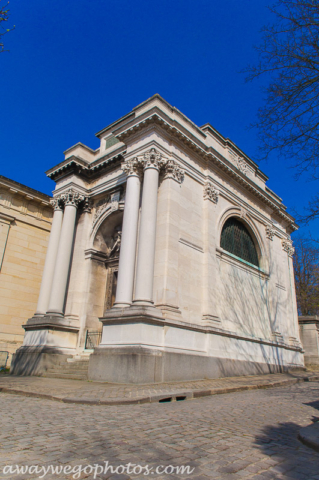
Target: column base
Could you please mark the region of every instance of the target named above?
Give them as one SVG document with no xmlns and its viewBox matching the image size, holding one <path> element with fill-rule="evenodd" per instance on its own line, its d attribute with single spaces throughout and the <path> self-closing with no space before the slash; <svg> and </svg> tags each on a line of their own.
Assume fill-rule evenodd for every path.
<svg viewBox="0 0 319 480">
<path fill-rule="evenodd" d="M 25 329 L 25 333 L 22 348 L 29 348 L 38 349 L 42 351 L 44 348 L 49 349 L 56 349 L 63 352 L 65 351 L 74 352 L 77 346 L 77 342 L 79 329 L 79 323 L 78 319 L 67 317 L 62 317 L 48 314 L 43 316 L 35 316 L 29 319 L 23 327 Z"/>
<path fill-rule="evenodd" d="M 149 300 L 134 300 L 132 305 L 135 306 L 154 306 L 154 302 Z"/>
<path fill-rule="evenodd" d="M 111 309 L 120 308 L 127 308 L 131 306 L 131 303 L 114 303 Z"/>
</svg>

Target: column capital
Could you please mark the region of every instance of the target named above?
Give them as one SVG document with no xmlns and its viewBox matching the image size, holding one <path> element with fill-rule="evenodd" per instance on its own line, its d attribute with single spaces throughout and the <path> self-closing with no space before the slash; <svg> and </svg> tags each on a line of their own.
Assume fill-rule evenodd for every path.
<svg viewBox="0 0 319 480">
<path fill-rule="evenodd" d="M 140 177 L 141 173 L 141 166 L 136 156 L 134 158 L 126 160 L 121 164 L 121 168 L 127 176 L 128 177 L 133 176 Z"/>
<path fill-rule="evenodd" d="M 61 199 L 63 202 L 65 206 L 73 206 L 77 208 L 81 202 L 85 200 L 85 196 L 71 189 L 66 192 L 61 194 Z"/>
<path fill-rule="evenodd" d="M 181 184 L 183 180 L 184 176 L 184 170 L 180 168 L 176 162 L 172 159 L 168 159 L 163 166 L 163 180 L 167 179 L 171 179 Z"/>
<path fill-rule="evenodd" d="M 147 151 L 140 157 L 138 159 L 139 162 L 145 170 L 149 168 L 151 168 L 155 169 L 159 171 L 161 167 L 165 165 L 167 161 L 167 159 L 163 158 L 161 153 L 159 152 L 153 147 L 148 151 Z"/>
<path fill-rule="evenodd" d="M 63 211 L 63 205 L 61 197 L 61 195 L 57 196 L 50 200 L 50 204 L 53 206 L 54 210 L 54 211 L 59 210 Z"/>
<path fill-rule="evenodd" d="M 293 241 L 284 239 L 283 241 L 282 239 L 282 249 L 287 253 L 289 257 L 292 257 L 294 255 L 295 249 L 292 244 L 292 242 Z"/>
<path fill-rule="evenodd" d="M 83 201 L 83 212 L 86 213 L 91 213 L 92 205 L 92 201 L 89 197 L 85 197 Z"/>
</svg>

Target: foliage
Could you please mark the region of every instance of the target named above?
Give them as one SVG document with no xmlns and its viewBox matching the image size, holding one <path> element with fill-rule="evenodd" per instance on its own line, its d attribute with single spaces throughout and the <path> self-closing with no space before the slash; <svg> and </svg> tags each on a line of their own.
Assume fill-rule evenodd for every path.
<svg viewBox="0 0 319 480">
<path fill-rule="evenodd" d="M 8 6 L 9 2 L 8 2 L 3 6 L 0 5 L 0 52 L 4 52 L 3 36 L 10 31 L 14 29 L 14 27 L 10 28 L 5 28 L 3 24 L 8 21 L 9 17 L 9 11 Z"/>
<path fill-rule="evenodd" d="M 258 112 L 258 120 L 256 124 L 259 131 L 263 159 L 270 154 L 274 149 L 289 157 L 297 168 L 299 173 L 306 171 L 317 177 L 319 162 L 317 153 L 319 145 L 319 0 L 278 0 L 274 6 L 269 8 L 274 15 L 277 22 L 273 25 L 264 27 L 262 44 L 257 48 L 259 56 L 259 61 L 257 65 L 247 67 L 248 81 L 261 76 L 267 76 L 269 84 L 265 92 L 265 102 Z"/>
<path fill-rule="evenodd" d="M 314 241 L 303 237 L 298 237 L 294 242 L 295 249 L 294 260 L 295 283 L 296 287 L 297 302 L 299 315 L 315 315 L 319 314 L 319 248 Z"/>
</svg>

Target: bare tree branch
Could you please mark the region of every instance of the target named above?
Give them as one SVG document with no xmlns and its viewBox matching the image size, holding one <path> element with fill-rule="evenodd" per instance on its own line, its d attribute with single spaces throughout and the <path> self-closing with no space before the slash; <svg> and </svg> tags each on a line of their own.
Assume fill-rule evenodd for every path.
<svg viewBox="0 0 319 480">
<path fill-rule="evenodd" d="M 295 249 L 294 260 L 294 266 L 296 290 L 298 309 L 300 315 L 315 315 L 319 313 L 319 246 L 313 240 L 302 237 L 297 237 L 294 242 Z"/>
<path fill-rule="evenodd" d="M 5 28 L 4 23 L 8 21 L 9 17 L 9 10 L 8 8 L 9 2 L 8 2 L 3 6 L 0 5 L 0 52 L 1 52 L 5 51 L 4 47 L 3 38 L 4 35 L 9 32 L 15 28 L 14 26 L 10 28 Z"/>
</svg>

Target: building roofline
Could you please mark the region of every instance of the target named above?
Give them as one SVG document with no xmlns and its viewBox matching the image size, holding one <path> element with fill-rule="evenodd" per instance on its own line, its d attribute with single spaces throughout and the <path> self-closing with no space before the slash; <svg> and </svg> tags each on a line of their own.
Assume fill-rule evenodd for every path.
<svg viewBox="0 0 319 480">
<path fill-rule="evenodd" d="M 49 202 L 52 197 L 51 196 L 39 191 L 27 186 L 9 178 L 2 175 L 0 175 L 0 182 L 8 183 L 10 184 L 6 186 L 14 186 L 21 190 L 24 190 L 24 192 L 34 196 L 39 196 Z"/>
</svg>

